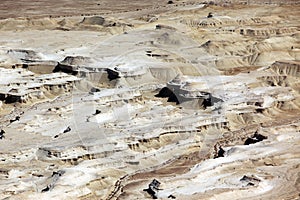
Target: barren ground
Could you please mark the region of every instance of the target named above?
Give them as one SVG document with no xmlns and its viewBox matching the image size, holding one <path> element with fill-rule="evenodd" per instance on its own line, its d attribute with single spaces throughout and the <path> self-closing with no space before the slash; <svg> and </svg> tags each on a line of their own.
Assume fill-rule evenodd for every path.
<svg viewBox="0 0 300 200">
<path fill-rule="evenodd" d="M 299 22 L 300 17 L 299 0 L 285 1 L 247 1 L 217 1 L 209 4 L 202 1 L 145 1 L 97 1 L 91 0 L 35 1 L 23 0 L 17 1 L 1 0 L 0 8 L 0 199 L 153 199 L 145 190 L 154 178 L 162 183 L 154 195 L 159 199 L 237 199 L 300 199 L 300 123 L 299 119 L 300 99 L 300 41 Z"/>
</svg>

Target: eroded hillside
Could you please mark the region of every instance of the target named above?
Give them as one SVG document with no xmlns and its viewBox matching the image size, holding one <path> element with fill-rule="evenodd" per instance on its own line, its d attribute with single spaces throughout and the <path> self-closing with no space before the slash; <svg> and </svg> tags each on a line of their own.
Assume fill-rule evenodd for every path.
<svg viewBox="0 0 300 200">
<path fill-rule="evenodd" d="M 0 199 L 150 199 L 154 198 L 169 199 L 299 199 L 300 161 L 299 111 L 300 107 L 299 89 L 300 57 L 299 6 L 295 0 L 292 5 L 266 4 L 214 3 L 172 1 L 168 2 L 134 1 L 130 4 L 120 3 L 114 8 L 109 6 L 114 1 L 97 3 L 90 1 L 71 10 L 67 0 L 59 2 L 67 9 L 54 12 L 52 4 L 37 0 L 35 4 L 27 4 L 20 13 L 7 10 L 1 14 L 0 31 Z M 154 178 L 160 182 L 159 189 L 148 186 Z M 38 1 L 43 6 L 44 12 L 34 12 Z M 6 8 L 17 6 L 8 1 L 3 1 Z"/>
</svg>

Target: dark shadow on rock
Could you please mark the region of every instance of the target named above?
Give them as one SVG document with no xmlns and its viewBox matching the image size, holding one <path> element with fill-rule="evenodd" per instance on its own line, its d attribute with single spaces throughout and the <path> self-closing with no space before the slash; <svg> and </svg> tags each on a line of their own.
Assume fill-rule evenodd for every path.
<svg viewBox="0 0 300 200">
<path fill-rule="evenodd" d="M 116 71 L 109 69 L 105 70 L 107 71 L 108 77 L 108 78 L 110 81 L 120 78 L 119 73 Z"/>
<path fill-rule="evenodd" d="M 225 150 L 221 147 L 220 146 L 218 151 L 214 157 L 215 158 L 224 157 Z"/>
<path fill-rule="evenodd" d="M 155 97 L 167 98 L 168 97 L 172 94 L 174 93 L 167 87 L 165 87 L 161 89 L 158 94 L 155 95 Z"/>
<path fill-rule="evenodd" d="M 0 133 L 0 139 L 4 139 L 5 138 L 4 133 L 5 135 L 5 131 L 3 130 L 1 130 Z"/>
<path fill-rule="evenodd" d="M 14 119 L 12 119 L 11 118 L 10 123 L 16 122 L 14 121 L 19 121 L 20 120 L 20 116 L 18 116 Z"/>
<path fill-rule="evenodd" d="M 74 76 L 78 74 L 78 71 L 74 71 L 72 68 L 72 67 L 65 65 L 64 65 L 60 63 L 58 63 L 55 67 L 53 71 L 53 73 L 59 72 L 63 72 L 69 74 L 74 75 Z"/>
<path fill-rule="evenodd" d="M 246 139 L 245 143 L 244 144 L 244 145 L 248 145 L 256 143 L 264 140 L 267 139 L 267 136 L 262 135 L 257 133 L 256 131 L 255 134 L 251 137 Z"/>
<path fill-rule="evenodd" d="M 94 114 L 95 115 L 100 114 L 102 112 L 99 110 L 97 108 Z"/>
<path fill-rule="evenodd" d="M 155 95 L 155 97 L 166 98 L 168 98 L 167 102 L 176 102 L 174 103 L 178 104 L 180 103 L 177 97 L 173 92 L 173 91 L 168 88 L 169 87 L 165 87 L 161 89 L 158 94 Z"/>
<path fill-rule="evenodd" d="M 213 15 L 210 11 L 207 17 L 208 18 L 212 18 L 213 16 Z"/>
<path fill-rule="evenodd" d="M 202 94 L 199 96 L 195 96 L 191 95 L 190 96 L 188 91 L 180 90 L 179 88 L 177 92 L 177 90 L 173 90 L 167 87 L 165 87 L 161 89 L 158 94 L 155 95 L 155 97 L 166 98 L 168 98 L 167 102 L 174 102 L 177 104 L 179 104 L 190 101 L 200 100 L 201 103 L 199 103 L 201 107 L 202 107 L 205 109 L 212 106 L 216 103 L 221 102 L 223 102 L 223 100 L 213 96 L 210 93 L 206 92 L 202 92 L 200 91 L 198 92 Z"/>
<path fill-rule="evenodd" d="M 246 186 L 257 186 L 261 180 L 254 176 L 253 175 L 251 176 L 244 175 L 240 180 L 242 182 L 248 183 L 247 184 Z"/>
<path fill-rule="evenodd" d="M 157 195 L 158 190 L 160 190 L 162 189 L 159 189 L 160 183 L 158 180 L 154 179 L 153 180 L 148 186 L 148 188 L 143 190 L 144 191 L 146 191 L 153 199 L 157 199 L 158 198 Z"/>
<path fill-rule="evenodd" d="M 68 126 L 63 132 L 64 133 L 70 132 L 71 130 L 72 129 Z"/>
</svg>

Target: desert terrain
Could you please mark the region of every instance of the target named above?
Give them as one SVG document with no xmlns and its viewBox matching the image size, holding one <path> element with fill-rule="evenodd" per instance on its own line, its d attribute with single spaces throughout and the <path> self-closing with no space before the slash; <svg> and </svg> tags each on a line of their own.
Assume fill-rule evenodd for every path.
<svg viewBox="0 0 300 200">
<path fill-rule="evenodd" d="M 299 0 L 192 1 L 116 0 L 63 0 L 59 1 L 31 0 L 2 0 L 0 4 L 0 199 L 93 199 L 113 200 L 152 199 L 209 200 L 258 199 L 295 200 L 300 198 L 300 10 Z"/>
</svg>

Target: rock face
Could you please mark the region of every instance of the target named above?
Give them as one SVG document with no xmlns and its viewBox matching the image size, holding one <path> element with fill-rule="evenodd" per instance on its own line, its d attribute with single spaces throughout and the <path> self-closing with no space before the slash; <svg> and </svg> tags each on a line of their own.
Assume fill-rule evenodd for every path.
<svg viewBox="0 0 300 200">
<path fill-rule="evenodd" d="M 75 77 L 69 76 L 67 74 L 59 73 L 50 74 L 35 76 L 34 73 L 21 69 L 17 69 L 13 70 L 0 68 L 0 100 L 7 104 L 14 103 L 26 103 L 29 101 L 33 101 L 46 98 L 47 94 L 56 94 L 68 92 L 72 90 L 75 83 L 80 81 L 80 79 Z"/>
<path fill-rule="evenodd" d="M 176 104 L 180 104 L 186 107 L 187 108 L 197 109 L 202 108 L 206 108 L 212 106 L 217 103 L 222 101 L 221 99 L 214 97 L 208 92 L 202 91 L 194 87 L 193 88 L 193 83 L 188 81 L 188 77 L 183 78 L 183 77 L 178 76 L 174 79 L 167 83 L 167 87 L 162 88 L 156 96 L 157 97 L 159 97 L 168 98 L 168 102 L 175 102 Z"/>
<path fill-rule="evenodd" d="M 78 74 L 81 71 L 85 71 L 89 69 L 92 69 L 91 66 L 92 65 L 96 62 L 92 59 L 88 57 L 78 56 L 75 57 L 71 56 L 67 56 L 63 61 L 59 62 L 55 69 L 54 68 L 53 72 L 57 72 L 61 71 L 66 73 L 70 73 L 74 75 Z"/>
<path fill-rule="evenodd" d="M 81 23 L 91 25 L 103 25 L 105 21 L 106 20 L 102 17 L 98 16 L 93 16 L 95 17 L 88 17 L 90 18 L 84 17 L 84 18 Z"/>
<path fill-rule="evenodd" d="M 261 1 L 251 1 L 251 6 L 239 1 L 213 1 L 203 4 L 192 1 L 113 1 L 53 1 L 49 2 L 24 0 L 20 7 L 17 1 L 3 1 L 4 10 L 0 14 L 0 37 L 0 199 L 184 199 L 269 199 L 299 199 L 300 126 L 299 122 L 300 96 L 299 5 L 265 4 Z M 53 9 L 53 5 L 63 5 L 59 8 Z"/>
<path fill-rule="evenodd" d="M 298 77 L 300 76 L 300 64 L 299 60 L 295 60 L 297 61 L 277 61 L 270 66 L 272 67 L 270 67 L 276 74 L 281 75 L 287 75 L 291 76 Z"/>
</svg>

